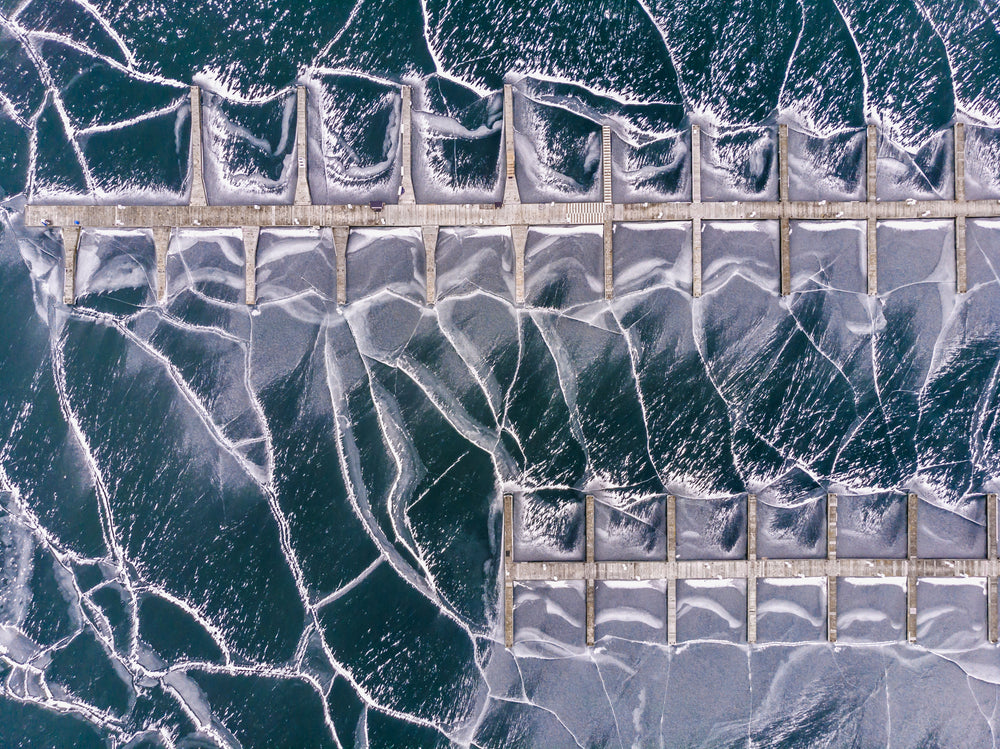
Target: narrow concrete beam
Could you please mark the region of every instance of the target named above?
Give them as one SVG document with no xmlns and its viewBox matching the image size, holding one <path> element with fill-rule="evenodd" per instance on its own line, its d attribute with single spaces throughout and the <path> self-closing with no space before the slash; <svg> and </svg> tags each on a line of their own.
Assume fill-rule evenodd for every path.
<svg viewBox="0 0 1000 749">
<path fill-rule="evenodd" d="M 332 226 L 335 251 L 337 286 L 337 302 L 342 305 L 347 303 L 347 294 L 346 253 L 350 232 L 350 226 Z"/>
<path fill-rule="evenodd" d="M 411 86 L 403 85 L 401 93 L 400 134 L 401 184 L 401 191 L 398 202 L 402 204 L 412 204 L 416 203 L 412 179 L 412 140 L 412 123 Z"/>
<path fill-rule="evenodd" d="M 955 241 L 956 263 L 956 289 L 958 293 L 966 293 L 967 289 L 967 263 L 966 240 L 966 216 L 956 216 L 955 220 Z"/>
<path fill-rule="evenodd" d="M 505 84 L 503 90 L 503 120 L 506 168 L 505 173 L 505 182 L 503 200 L 504 204 L 520 204 L 519 190 L 517 185 L 516 174 L 515 139 L 514 114 L 514 98 L 513 89 L 510 84 Z"/>
<path fill-rule="evenodd" d="M 987 578 L 988 638 L 991 643 L 997 643 L 1000 632 L 1000 612 L 998 612 L 998 580 L 996 571 L 998 556 L 997 524 L 998 514 L 998 498 L 996 493 L 987 493 L 986 498 L 987 522 L 987 555 L 991 573 Z"/>
<path fill-rule="evenodd" d="M 200 90 L 198 86 L 190 86 L 191 123 L 190 144 L 190 165 L 189 169 L 190 187 L 190 193 L 189 206 L 206 206 L 207 202 L 203 169 L 203 158 Z"/>
<path fill-rule="evenodd" d="M 691 179 L 692 193 L 691 202 L 696 203 L 700 203 L 702 198 L 701 191 L 701 133 L 699 125 L 692 125 L 691 130 Z"/>
<path fill-rule="evenodd" d="M 778 132 L 778 156 L 779 178 L 779 198 L 782 203 L 790 202 L 789 154 L 788 145 L 788 128 L 787 124 L 780 124 Z"/>
<path fill-rule="evenodd" d="M 528 227 L 524 225 L 511 225 L 514 259 L 515 289 L 515 304 L 522 305 L 525 299 L 525 281 L 524 277 L 525 267 L 525 259 L 526 239 L 528 231 Z"/>
<path fill-rule="evenodd" d="M 915 643 L 917 638 L 917 574 L 916 569 L 918 529 L 918 494 L 910 492 L 907 497 L 907 554 L 908 558 L 907 573 L 907 605 L 906 628 L 908 642 Z"/>
<path fill-rule="evenodd" d="M 64 267 L 64 296 L 63 300 L 66 305 L 75 305 L 75 278 L 76 258 L 82 229 L 78 226 L 64 226 L 61 230 L 62 236 Z"/>
<path fill-rule="evenodd" d="M 157 299 L 162 302 L 166 296 L 166 264 L 169 246 L 171 231 L 170 227 L 154 227 L 152 230 L 155 249 L 157 269 Z"/>
<path fill-rule="evenodd" d="M 837 582 L 838 578 L 834 576 L 827 577 L 827 609 L 828 641 L 834 644 L 837 640 Z"/>
<path fill-rule="evenodd" d="M 586 643 L 588 647 L 593 647 L 595 640 L 595 582 L 594 578 L 596 574 L 595 563 L 595 532 L 594 497 L 588 494 L 585 499 L 585 531 L 586 563 L 588 571 L 586 582 Z"/>
<path fill-rule="evenodd" d="M 503 494 L 503 537 L 504 559 L 504 621 L 505 645 L 509 650 L 513 645 L 513 580 L 511 567 L 513 563 L 513 494 Z"/>
<path fill-rule="evenodd" d="M 960 122 L 956 122 L 954 126 L 954 196 L 956 202 L 965 202 L 965 139 L 964 124 Z"/>
<path fill-rule="evenodd" d="M 602 176 L 603 198 L 604 204 L 610 206 L 613 202 L 612 161 L 612 134 L 611 129 L 607 126 L 602 126 L 601 133 L 602 155 Z"/>
<path fill-rule="evenodd" d="M 987 558 L 991 561 L 996 561 L 998 558 L 998 530 L 997 526 L 998 512 L 998 494 L 989 492 L 986 496 L 987 526 Z"/>
<path fill-rule="evenodd" d="M 604 295 L 606 300 L 613 299 L 613 222 L 609 215 L 604 222 L 603 238 L 604 260 Z"/>
<path fill-rule="evenodd" d="M 676 645 L 677 641 L 677 581 L 674 577 L 667 580 L 667 641 L 668 645 Z"/>
<path fill-rule="evenodd" d="M 837 556 L 837 514 L 838 496 L 834 493 L 827 493 L 827 558 L 831 560 L 835 560 Z"/>
<path fill-rule="evenodd" d="M 246 304 L 251 305 L 256 305 L 256 256 L 259 237 L 260 227 L 256 226 L 243 226 L 242 230 L 245 255 Z"/>
<path fill-rule="evenodd" d="M 695 216 L 692 220 L 691 238 L 692 240 L 692 296 L 696 298 L 702 296 L 702 232 L 701 219 Z"/>
<path fill-rule="evenodd" d="M 871 215 L 867 220 L 866 244 L 867 248 L 867 276 L 868 294 L 871 296 L 876 296 L 878 292 L 877 275 L 877 220 Z"/>
<path fill-rule="evenodd" d="M 751 492 L 748 496 L 747 529 L 747 557 L 748 561 L 747 592 L 747 643 L 754 644 L 757 640 L 757 579 L 756 556 L 757 513 L 756 495 Z"/>
<path fill-rule="evenodd" d="M 790 244 L 790 219 L 786 216 L 779 218 L 780 244 L 780 295 L 785 296 L 790 295 L 791 287 Z"/>
<path fill-rule="evenodd" d="M 672 563 L 676 562 L 677 539 L 676 526 L 676 496 L 671 494 L 666 497 L 666 530 L 667 562 Z M 676 578 L 667 580 L 667 638 L 669 646 L 677 643 L 676 627 L 677 623 L 677 591 Z"/>
<path fill-rule="evenodd" d="M 294 205 L 312 205 L 312 200 L 308 180 L 308 141 L 307 118 L 307 95 L 305 86 L 298 86 L 296 90 L 296 129 L 297 177 L 296 188 L 294 200 Z"/>
<path fill-rule="evenodd" d="M 423 241 L 425 252 L 426 288 L 426 300 L 428 305 L 434 305 L 436 297 L 436 251 L 439 229 L 436 225 L 421 227 Z"/>
<path fill-rule="evenodd" d="M 877 130 L 875 125 L 868 125 L 866 139 L 866 199 L 870 202 L 877 202 L 877 197 L 876 179 L 877 173 Z"/>
</svg>

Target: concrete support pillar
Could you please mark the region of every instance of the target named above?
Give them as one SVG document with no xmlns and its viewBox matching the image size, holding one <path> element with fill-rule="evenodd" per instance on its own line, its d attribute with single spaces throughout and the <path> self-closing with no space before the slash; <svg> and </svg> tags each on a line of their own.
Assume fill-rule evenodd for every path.
<svg viewBox="0 0 1000 749">
<path fill-rule="evenodd" d="M 789 219 L 790 209 L 790 185 L 788 155 L 788 128 L 787 124 L 780 124 L 778 134 L 779 194 L 782 209 L 782 215 L 779 221 L 780 245 L 780 294 L 785 297 L 791 293 L 790 242 L 790 223 Z"/>
<path fill-rule="evenodd" d="M 836 560 L 837 554 L 837 494 L 827 493 L 827 559 L 832 562 Z M 829 642 L 836 642 L 837 638 L 837 576 L 829 576 L 827 580 L 827 602 L 828 636 Z"/>
<path fill-rule="evenodd" d="M 908 642 L 915 643 L 917 636 L 917 579 L 916 562 L 918 555 L 918 494 L 910 492 L 907 497 L 907 555 L 908 559 L 907 572 L 907 610 L 906 625 Z"/>
<path fill-rule="evenodd" d="M 954 196 L 956 202 L 965 202 L 965 139 L 964 124 L 960 122 L 956 122 L 953 129 L 954 137 Z"/>
<path fill-rule="evenodd" d="M 297 163 L 297 180 L 294 201 L 294 205 L 312 205 L 312 200 L 308 180 L 308 141 L 307 118 L 307 95 L 305 86 L 298 86 L 296 90 L 296 141 Z"/>
<path fill-rule="evenodd" d="M 867 218 L 866 226 L 867 246 L 867 275 L 868 295 L 873 296 L 878 294 L 877 275 L 877 221 L 873 214 Z"/>
<path fill-rule="evenodd" d="M 190 86 L 191 121 L 189 178 L 190 182 L 190 195 L 189 204 L 193 206 L 206 206 L 207 202 L 203 171 L 203 159 L 200 88 L 196 86 Z"/>
<path fill-rule="evenodd" d="M 877 173 L 877 129 L 875 125 L 868 125 L 866 135 L 866 199 L 870 202 L 877 202 L 877 197 L 876 179 Z"/>
<path fill-rule="evenodd" d="M 585 502 L 586 591 L 586 645 L 591 648 L 595 642 L 595 580 L 596 574 L 595 551 L 595 531 L 594 496 L 586 495 Z"/>
<path fill-rule="evenodd" d="M 514 257 L 515 291 L 515 304 L 522 305 L 525 299 L 525 282 L 524 278 L 526 239 L 528 231 L 528 227 L 524 225 L 513 225 L 511 227 Z"/>
<path fill-rule="evenodd" d="M 757 569 L 756 546 L 757 524 L 757 500 L 756 495 L 751 493 L 748 497 L 747 530 L 747 542 L 748 546 L 747 553 L 748 562 L 747 591 L 747 643 L 754 644 L 757 640 Z"/>
<path fill-rule="evenodd" d="M 347 281 L 346 266 L 346 253 L 350 230 L 350 226 L 332 226 L 335 251 L 337 286 L 337 300 L 338 304 L 347 304 L 347 292 L 346 285 Z"/>
<path fill-rule="evenodd" d="M 504 579 L 504 621 L 505 645 L 509 650 L 513 645 L 513 578 L 512 574 L 513 556 L 513 494 L 503 494 L 503 517 Z"/>
<path fill-rule="evenodd" d="M 411 148 L 412 122 L 411 99 L 411 87 L 405 84 L 402 88 L 400 123 L 400 136 L 401 182 L 401 191 L 398 202 L 402 204 L 412 204 L 416 203 L 412 179 L 412 155 Z"/>
<path fill-rule="evenodd" d="M 260 227 L 256 226 L 243 226 L 242 230 L 245 254 L 246 304 L 251 305 L 256 305 L 256 256 L 259 237 Z"/>
<path fill-rule="evenodd" d="M 873 296 L 877 294 L 877 227 L 874 206 L 877 201 L 876 177 L 877 171 L 877 131 L 875 125 L 868 125 L 866 141 L 866 194 L 869 210 L 867 221 L 867 263 L 868 293 Z"/>
<path fill-rule="evenodd" d="M 517 185 L 516 174 L 515 141 L 514 114 L 514 96 L 511 84 L 505 84 L 503 91 L 503 120 L 506 168 L 505 172 L 503 204 L 520 204 L 519 190 Z"/>
<path fill-rule="evenodd" d="M 987 521 L 987 552 L 989 572 L 987 579 L 988 631 L 988 638 L 991 643 L 996 643 L 998 639 L 998 631 L 1000 627 L 998 607 L 998 579 L 997 575 L 998 557 L 998 529 L 997 525 L 998 513 L 998 498 L 996 493 L 988 493 L 986 497 Z"/>
<path fill-rule="evenodd" d="M 604 296 L 606 300 L 613 299 L 613 222 L 610 216 L 610 205 L 603 226 L 604 264 Z"/>
<path fill-rule="evenodd" d="M 426 300 L 429 305 L 434 305 L 436 296 L 436 247 L 438 238 L 439 228 L 437 225 L 421 227 L 422 236 L 425 252 L 426 286 Z"/>
<path fill-rule="evenodd" d="M 79 226 L 62 227 L 62 235 L 64 266 L 64 304 L 69 305 L 75 304 L 75 275 L 76 259 L 81 231 Z"/>
<path fill-rule="evenodd" d="M 604 236 L 604 281 L 605 299 L 611 299 L 613 295 L 613 238 L 612 155 L 612 133 L 609 127 L 603 126 L 601 131 L 602 145 L 602 176 L 604 211 L 605 216 L 603 238 Z"/>
<path fill-rule="evenodd" d="M 155 249 L 157 269 L 157 299 L 162 302 L 166 296 L 166 263 L 169 246 L 171 231 L 170 227 L 156 227 L 152 228 Z"/>
<path fill-rule="evenodd" d="M 702 292 L 702 229 L 700 216 L 692 218 L 692 296 L 697 298 L 701 296 Z"/>
<path fill-rule="evenodd" d="M 667 559 L 668 563 L 676 563 L 677 534 L 676 529 L 676 497 L 668 494 L 666 508 Z M 677 589 L 676 578 L 670 577 L 667 581 L 667 638 L 670 645 L 676 644 L 677 640 L 676 626 L 677 622 Z"/>
<path fill-rule="evenodd" d="M 700 125 L 691 125 L 691 168 L 692 204 L 700 204 L 702 199 L 701 190 L 701 136 Z M 701 218 L 696 216 L 692 220 L 692 297 L 700 297 L 702 292 L 702 255 L 701 232 Z"/>
</svg>

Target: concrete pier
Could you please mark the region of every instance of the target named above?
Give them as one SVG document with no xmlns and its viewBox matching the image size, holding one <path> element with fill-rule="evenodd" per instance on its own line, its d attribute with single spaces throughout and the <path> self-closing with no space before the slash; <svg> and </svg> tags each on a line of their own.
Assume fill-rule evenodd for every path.
<svg viewBox="0 0 1000 749">
<path fill-rule="evenodd" d="M 687 221 L 691 223 L 692 296 L 701 296 L 703 273 L 701 231 L 703 221 L 778 221 L 780 230 L 780 286 L 782 295 L 791 292 L 790 228 L 794 220 L 859 220 L 867 223 L 868 293 L 877 294 L 877 221 L 895 219 L 950 219 L 955 221 L 957 278 L 959 292 L 965 289 L 965 220 L 969 217 L 1000 217 L 1000 200 L 964 200 L 964 130 L 956 125 L 956 200 L 876 201 L 877 132 L 873 125 L 867 128 L 866 165 L 866 201 L 791 201 L 787 126 L 779 125 L 779 201 L 701 202 L 701 134 L 699 126 L 691 126 L 691 201 L 683 202 L 617 204 L 613 202 L 611 132 L 602 127 L 602 201 L 596 202 L 552 203 L 521 203 L 515 176 L 513 90 L 507 85 L 504 90 L 504 140 L 506 169 L 503 204 L 417 204 L 412 181 L 412 124 L 411 89 L 402 87 L 398 157 L 401 163 L 401 191 L 397 205 L 316 205 L 311 202 L 308 184 L 307 137 L 305 88 L 297 89 L 296 145 L 299 168 L 293 205 L 207 206 L 202 167 L 200 95 L 196 86 L 191 89 L 192 125 L 189 182 L 191 198 L 188 206 L 30 205 L 26 207 L 25 224 L 73 228 L 241 227 L 249 238 L 260 227 L 318 226 L 339 229 L 355 227 L 510 226 L 515 239 L 515 283 L 517 303 L 523 303 L 523 240 L 529 226 L 598 225 L 603 227 L 606 298 L 613 293 L 613 238 L 615 222 Z M 66 247 L 67 267 L 75 268 L 72 247 L 77 236 L 70 230 Z M 73 297 L 72 278 L 65 279 L 65 298 Z M 256 298 L 252 289 L 247 288 L 247 299 Z"/>
<path fill-rule="evenodd" d="M 312 200 L 308 180 L 308 141 L 307 118 L 307 98 L 305 86 L 298 86 L 296 90 L 296 144 L 297 166 L 297 177 L 294 201 L 295 205 L 312 205 Z"/>
<path fill-rule="evenodd" d="M 350 232 L 350 226 L 334 226 L 333 230 L 336 264 L 337 290 L 337 302 L 340 304 L 347 304 L 346 281 L 346 253 Z"/>
<path fill-rule="evenodd" d="M 190 86 L 191 123 L 190 144 L 190 166 L 189 173 L 190 191 L 189 206 L 207 206 L 207 201 L 203 171 L 203 157 L 200 88 L 196 86 Z M 164 225 L 173 225 L 172 222 L 164 222 Z"/>
<path fill-rule="evenodd" d="M 836 560 L 837 556 L 837 495 L 833 493 L 827 493 L 827 559 L 832 562 Z M 836 642 L 837 638 L 837 577 L 827 577 L 827 633 L 829 642 Z"/>
<path fill-rule="evenodd" d="M 505 84 L 503 90 L 503 123 L 506 167 L 505 172 L 503 203 L 508 204 L 517 204 L 521 203 L 516 177 L 515 137 L 514 116 L 514 98 L 513 89 L 510 84 Z"/>
<path fill-rule="evenodd" d="M 986 498 L 987 520 L 987 558 L 992 572 L 997 572 L 998 562 L 998 529 L 997 524 L 998 514 L 998 497 L 996 493 L 987 493 Z M 991 643 L 996 643 L 998 639 L 998 629 L 1000 629 L 1000 611 L 998 611 L 998 578 L 994 573 L 987 578 L 987 602 L 988 638 Z"/>
<path fill-rule="evenodd" d="M 756 546 L 757 526 L 757 499 L 755 494 L 749 493 L 747 499 L 747 570 L 746 579 L 747 601 L 747 642 L 752 644 L 757 642 L 757 550 Z"/>
<path fill-rule="evenodd" d="M 790 221 L 787 215 L 783 215 L 779 221 L 780 247 L 780 292 L 783 297 L 791 294 L 790 234 Z M 779 127 L 778 154 L 779 178 L 779 197 L 782 204 L 787 204 L 790 200 L 790 186 L 788 156 L 788 126 L 782 123 Z"/>
<path fill-rule="evenodd" d="M 256 305 L 256 255 L 259 237 L 260 227 L 254 226 L 243 226 L 242 230 L 245 258 L 246 304 L 251 305 Z"/>
<path fill-rule="evenodd" d="M 157 275 L 157 299 L 162 302 L 166 296 L 166 264 L 169 247 L 169 242 L 171 233 L 171 229 L 167 227 L 154 227 L 152 230 L 156 257 Z"/>
<path fill-rule="evenodd" d="M 877 132 L 874 125 L 868 125 L 866 133 L 866 198 L 869 206 L 874 206 L 877 202 L 876 176 L 877 172 Z M 867 276 L 868 294 L 872 296 L 877 295 L 877 226 L 876 221 L 877 213 L 870 211 L 867 217 Z"/>
<path fill-rule="evenodd" d="M 593 647 L 595 640 L 595 579 L 596 575 L 595 554 L 595 532 L 594 497 L 588 494 L 585 499 L 585 562 L 587 570 L 586 589 L 586 643 L 588 647 Z"/>
<path fill-rule="evenodd" d="M 692 297 L 701 297 L 702 289 L 702 261 L 701 222 L 700 213 L 693 212 L 692 219 Z M 693 207 L 701 203 L 701 137 L 700 126 L 692 124 L 691 133 L 691 186 L 692 190 L 691 203 Z"/>
<path fill-rule="evenodd" d="M 903 559 L 869 559 L 843 558 L 837 555 L 837 494 L 827 495 L 827 555 L 820 559 L 758 559 L 756 551 L 756 495 L 748 494 L 747 517 L 747 558 L 743 560 L 677 560 L 676 499 L 670 494 L 666 499 L 666 560 L 595 562 L 594 551 L 595 528 L 593 497 L 586 497 L 585 517 L 586 529 L 585 560 L 573 562 L 518 562 L 513 559 L 513 522 L 512 495 L 504 495 L 504 550 L 505 614 L 508 648 L 513 640 L 512 605 L 514 581 L 550 581 L 581 580 L 586 584 L 586 634 L 588 646 L 594 643 L 595 604 L 594 587 L 596 581 L 664 580 L 667 584 L 667 642 L 672 645 L 677 643 L 677 581 L 687 579 L 744 579 L 747 587 L 747 642 L 757 641 L 757 578 L 826 578 L 827 636 L 830 643 L 837 642 L 837 585 L 840 578 L 906 578 L 906 635 L 909 642 L 916 642 L 917 582 L 920 578 L 986 578 L 988 585 L 990 642 L 997 640 L 997 576 L 1000 571 L 996 542 L 997 494 L 987 494 L 987 524 L 992 527 L 986 559 L 922 559 L 917 556 L 916 527 L 918 497 L 913 492 L 907 496 L 907 557 Z"/>
<path fill-rule="evenodd" d="M 421 227 L 422 238 L 425 250 L 426 294 L 426 300 L 428 305 L 433 305 L 436 298 L 436 249 L 439 231 L 439 227 L 435 225 Z"/>
<path fill-rule="evenodd" d="M 613 206 L 612 162 L 612 134 L 609 127 L 603 126 L 601 131 L 602 147 L 602 180 L 604 207 L 605 213 L 603 222 L 604 226 L 603 236 L 604 254 L 605 298 L 610 300 L 613 296 Z"/>
<path fill-rule="evenodd" d="M 401 171 L 401 184 L 398 202 L 403 205 L 412 205 L 416 204 L 412 178 L 412 119 L 411 86 L 403 86 L 401 92 L 401 106 L 399 131 Z M 434 222 L 419 222 L 424 225 Z"/>
<path fill-rule="evenodd" d="M 68 305 L 74 304 L 76 300 L 75 289 L 75 276 L 76 260 L 81 232 L 81 227 L 74 225 L 62 226 L 62 239 L 64 255 L 64 303 Z"/>
<path fill-rule="evenodd" d="M 918 557 L 918 507 L 919 501 L 916 493 L 908 493 L 907 499 L 907 601 L 906 622 L 907 640 L 912 643 L 916 643 L 917 633 L 917 566 L 916 562 Z"/>
<path fill-rule="evenodd" d="M 514 580 L 512 566 L 513 568 L 513 494 L 503 494 L 503 540 L 504 556 L 503 565 L 504 587 L 504 600 L 505 646 L 510 649 L 513 645 L 513 588 Z"/>
<path fill-rule="evenodd" d="M 525 299 L 525 287 L 524 272 L 526 241 L 528 227 L 524 225 L 512 225 L 511 228 L 514 258 L 515 294 L 515 303 L 519 305 L 523 304 Z"/>
<path fill-rule="evenodd" d="M 667 560 L 668 564 L 676 563 L 677 534 L 676 529 L 676 497 L 668 494 L 666 508 Z M 676 579 L 667 580 L 667 639 L 669 645 L 677 644 L 677 594 Z"/>
<path fill-rule="evenodd" d="M 959 122 L 954 125 L 954 198 L 957 203 L 965 203 L 965 139 L 964 124 Z M 966 227 L 965 216 L 955 216 L 956 271 L 956 284 L 958 293 L 965 293 L 967 289 L 966 238 Z"/>
</svg>

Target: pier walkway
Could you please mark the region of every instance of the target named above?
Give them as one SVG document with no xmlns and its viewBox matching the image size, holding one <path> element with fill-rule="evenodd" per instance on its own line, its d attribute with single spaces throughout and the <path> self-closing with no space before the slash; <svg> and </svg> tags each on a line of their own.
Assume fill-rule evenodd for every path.
<svg viewBox="0 0 1000 749">
<path fill-rule="evenodd" d="M 667 643 L 677 643 L 676 617 L 677 613 L 676 581 L 690 579 L 741 579 L 747 582 L 747 642 L 757 642 L 757 596 L 756 583 L 759 578 L 825 578 L 827 594 L 827 638 L 831 643 L 837 641 L 837 578 L 894 578 L 906 580 L 906 635 L 909 642 L 917 642 L 917 580 L 921 578 L 985 578 L 987 583 L 987 621 L 989 642 L 996 643 L 998 638 L 998 575 L 1000 571 L 997 550 L 997 494 L 987 494 L 987 559 L 929 559 L 917 557 L 917 494 L 910 493 L 907 499 L 907 557 L 902 559 L 844 558 L 837 556 L 837 494 L 827 494 L 827 557 L 822 559 L 758 559 L 756 545 L 756 496 L 750 493 L 747 502 L 747 559 L 702 561 L 677 559 L 676 501 L 674 496 L 667 496 L 666 519 L 666 559 L 650 561 L 595 561 L 594 497 L 588 495 L 585 500 L 585 560 L 573 562 L 560 561 L 515 561 L 513 553 L 513 494 L 503 496 L 504 600 L 505 642 L 508 648 L 514 644 L 514 586 L 516 582 L 581 580 L 586 582 L 586 645 L 593 646 L 595 639 L 595 581 L 628 581 L 663 580 L 667 582 Z"/>
<path fill-rule="evenodd" d="M 261 227 L 332 227 L 338 258 L 338 301 L 346 304 L 346 279 L 344 257 L 351 227 L 420 227 L 425 241 L 428 275 L 428 303 L 433 303 L 434 254 L 438 229 L 443 226 L 509 226 L 514 246 L 516 302 L 524 302 L 524 250 L 529 226 L 603 226 L 606 299 L 613 294 L 613 223 L 622 222 L 688 221 L 692 224 L 692 295 L 701 296 L 701 229 L 703 221 L 778 221 L 780 226 L 781 294 L 790 294 L 790 222 L 801 220 L 854 220 L 867 221 L 868 293 L 877 294 L 876 222 L 884 219 L 947 219 L 955 221 L 955 252 L 957 291 L 965 292 L 965 222 L 968 217 L 1000 217 L 1000 200 L 966 201 L 964 186 L 964 126 L 955 124 L 955 200 L 877 201 L 875 187 L 877 134 L 874 126 L 867 127 L 867 201 L 794 201 L 790 199 L 787 126 L 779 125 L 779 201 L 701 201 L 700 128 L 692 127 L 692 200 L 683 202 L 641 203 L 614 203 L 612 191 L 611 137 L 609 128 L 602 128 L 602 202 L 522 203 L 517 189 L 513 132 L 513 98 L 510 86 L 504 86 L 504 200 L 497 204 L 417 204 L 411 175 L 411 88 L 402 87 L 400 154 L 402 187 L 397 205 L 320 205 L 312 203 L 307 179 L 306 96 L 304 86 L 297 89 L 296 145 L 298 169 L 294 203 L 281 205 L 221 206 L 207 204 L 202 165 L 200 90 L 191 88 L 192 115 L 189 205 L 27 205 L 26 225 L 61 227 L 65 249 L 65 302 L 75 302 L 74 279 L 75 257 L 81 230 L 107 228 L 151 228 L 156 242 L 161 298 L 165 292 L 165 262 L 171 228 L 241 227 L 246 251 L 246 302 L 256 302 L 256 249 Z"/>
</svg>

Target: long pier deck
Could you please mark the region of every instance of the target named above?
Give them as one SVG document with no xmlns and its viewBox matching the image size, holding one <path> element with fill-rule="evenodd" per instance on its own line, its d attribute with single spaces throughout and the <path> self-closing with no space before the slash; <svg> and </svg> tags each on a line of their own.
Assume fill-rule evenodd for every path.
<svg viewBox="0 0 1000 749">
<path fill-rule="evenodd" d="M 595 528 L 593 496 L 585 498 L 585 561 L 518 561 L 513 558 L 513 495 L 505 494 L 503 499 L 505 644 L 509 649 L 514 643 L 513 589 L 516 582 L 577 580 L 586 582 L 586 644 L 593 647 L 595 640 L 595 581 L 626 581 L 663 580 L 667 582 L 667 642 L 676 644 L 676 581 L 688 579 L 741 579 L 747 581 L 747 642 L 756 643 L 757 608 L 756 581 L 760 578 L 825 578 L 827 582 L 827 638 L 831 643 L 837 641 L 837 578 L 904 578 L 907 584 L 906 633 L 908 642 L 917 642 L 917 580 L 921 578 L 985 578 L 987 582 L 987 617 L 989 642 L 998 641 L 998 615 L 997 580 L 1000 570 L 997 552 L 997 494 L 987 494 L 987 557 L 983 559 L 930 559 L 917 557 L 917 495 L 911 492 L 907 499 L 907 557 L 902 559 L 847 558 L 837 557 L 837 494 L 827 496 L 827 557 L 817 559 L 758 559 L 756 552 L 756 496 L 748 495 L 747 559 L 733 560 L 678 560 L 674 496 L 667 496 L 667 559 L 640 561 L 596 561 L 594 553 Z"/>
<path fill-rule="evenodd" d="M 411 176 L 411 88 L 403 86 L 400 147 L 402 187 L 398 203 L 383 205 L 319 205 L 312 202 L 307 181 L 305 88 L 298 88 L 296 139 L 298 169 L 294 203 L 281 205 L 227 206 L 207 205 L 202 166 L 200 90 L 191 88 L 192 120 L 189 205 L 29 205 L 26 210 L 26 224 L 62 227 L 66 261 L 65 302 L 73 304 L 75 256 L 81 229 L 120 228 L 151 228 L 154 232 L 161 275 L 160 294 L 164 295 L 164 270 L 170 228 L 241 227 L 246 251 L 246 302 L 255 304 L 255 254 L 261 227 L 332 227 L 341 270 L 350 227 L 421 227 L 428 261 L 428 303 L 433 303 L 434 243 L 441 226 L 502 226 L 511 228 L 515 254 L 515 283 L 517 302 L 523 302 L 524 251 L 528 226 L 600 225 L 604 227 L 605 297 L 613 295 L 613 225 L 617 222 L 683 221 L 692 223 L 692 295 L 701 296 L 701 228 L 704 221 L 778 220 L 780 226 L 781 294 L 790 294 L 790 222 L 804 220 L 855 220 L 867 222 L 868 293 L 877 294 L 876 222 L 884 219 L 946 219 L 955 221 L 955 252 L 957 291 L 965 292 L 965 220 L 970 217 L 1000 217 L 1000 200 L 966 201 L 964 186 L 964 132 L 962 124 L 955 124 L 955 200 L 876 201 L 877 132 L 873 125 L 868 127 L 866 157 L 866 201 L 794 201 L 790 199 L 787 126 L 779 126 L 779 201 L 702 201 L 700 129 L 692 127 L 692 196 L 690 201 L 647 203 L 614 203 L 612 191 L 611 137 L 609 128 L 602 128 L 602 168 L 603 198 L 602 202 L 521 203 L 514 174 L 513 97 L 510 86 L 504 88 L 505 167 L 503 201 L 497 204 L 417 204 Z M 339 272 L 338 301 L 346 303 L 346 275 Z"/>
</svg>

